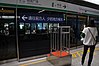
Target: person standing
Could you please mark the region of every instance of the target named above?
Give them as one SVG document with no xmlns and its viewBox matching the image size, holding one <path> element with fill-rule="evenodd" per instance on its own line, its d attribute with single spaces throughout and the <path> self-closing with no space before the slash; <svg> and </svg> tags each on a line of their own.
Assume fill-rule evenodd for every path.
<svg viewBox="0 0 99 66">
<path fill-rule="evenodd" d="M 91 66 L 91 63 L 93 59 L 93 54 L 95 49 L 96 43 L 96 37 L 98 36 L 98 32 L 96 26 L 95 28 L 94 20 L 90 20 L 89 25 L 83 29 L 82 34 L 83 32 L 83 37 L 82 35 L 83 39 L 84 49 L 83 50 L 82 61 L 81 62 L 82 66 L 83 66 L 87 52 L 88 48 L 90 48 L 89 58 L 88 62 L 88 66 Z"/>
</svg>

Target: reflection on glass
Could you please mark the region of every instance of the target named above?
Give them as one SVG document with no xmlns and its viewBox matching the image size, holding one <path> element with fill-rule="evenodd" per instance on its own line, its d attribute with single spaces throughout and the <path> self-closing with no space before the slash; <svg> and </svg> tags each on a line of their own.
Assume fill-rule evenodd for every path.
<svg viewBox="0 0 99 66">
<path fill-rule="evenodd" d="M 42 33 L 43 27 L 42 23 L 37 23 L 37 28 L 36 33 Z"/>
<path fill-rule="evenodd" d="M 82 31 L 83 30 L 85 26 L 86 20 L 82 19 L 77 20 L 80 22 L 79 27 L 80 31 Z"/>
<path fill-rule="evenodd" d="M 24 29 L 24 23 L 20 23 L 19 27 L 21 28 L 19 29 Z"/>
<path fill-rule="evenodd" d="M 14 22 L 10 22 L 12 23 L 9 23 L 9 29 L 10 35 L 14 35 L 15 34 L 14 27 Z"/>
<path fill-rule="evenodd" d="M 3 25 L 4 24 L 0 23 L 0 34 L 3 34 Z"/>
<path fill-rule="evenodd" d="M 48 23 L 43 23 L 43 33 L 48 33 Z"/>
<path fill-rule="evenodd" d="M 14 29 L 14 22 L 10 22 L 12 23 L 9 23 L 9 27 L 13 29 Z"/>
<path fill-rule="evenodd" d="M 38 30 L 42 30 L 43 28 L 42 23 L 37 23 L 37 28 Z"/>
<path fill-rule="evenodd" d="M 25 34 L 30 34 L 30 23 L 25 23 Z"/>
<path fill-rule="evenodd" d="M 19 23 L 19 28 L 20 30 L 19 29 L 20 34 L 24 34 L 24 23 Z"/>
<path fill-rule="evenodd" d="M 43 23 L 43 28 L 44 30 L 48 29 L 48 23 Z"/>
<path fill-rule="evenodd" d="M 58 23 L 54 23 L 53 27 L 54 26 L 55 27 L 59 27 L 59 24 Z"/>
<path fill-rule="evenodd" d="M 37 33 L 36 32 L 36 24 L 35 23 L 31 23 L 31 34 Z"/>
<path fill-rule="evenodd" d="M 49 32 L 51 32 L 51 27 L 53 27 L 53 24 L 51 23 L 49 23 Z"/>
<path fill-rule="evenodd" d="M 9 30 L 8 25 L 9 27 L 8 23 L 5 23 L 4 26 L 4 33 L 5 35 L 9 35 Z"/>
</svg>

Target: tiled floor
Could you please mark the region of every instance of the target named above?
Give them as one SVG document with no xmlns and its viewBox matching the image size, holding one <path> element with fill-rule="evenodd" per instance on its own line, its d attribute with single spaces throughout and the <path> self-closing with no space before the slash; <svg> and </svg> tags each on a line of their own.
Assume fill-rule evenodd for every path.
<svg viewBox="0 0 99 66">
<path fill-rule="evenodd" d="M 2 64 L 0 66 L 55 66 L 50 63 L 51 62 L 46 61 L 46 57 L 38 59 L 34 60 L 31 60 L 22 62 L 18 62 L 16 61 L 8 63 Z M 73 55 L 72 62 L 72 66 L 82 66 L 80 64 L 82 53 L 82 51 L 83 47 L 81 48 L 71 50 L 71 53 L 76 55 L 74 57 Z M 99 43 L 96 47 L 96 48 L 93 60 L 92 65 L 93 66 L 99 66 Z M 89 53 L 87 53 L 87 54 L 84 66 L 87 66 L 88 59 L 89 57 Z M 77 55 L 77 53 L 78 53 L 78 54 Z"/>
</svg>

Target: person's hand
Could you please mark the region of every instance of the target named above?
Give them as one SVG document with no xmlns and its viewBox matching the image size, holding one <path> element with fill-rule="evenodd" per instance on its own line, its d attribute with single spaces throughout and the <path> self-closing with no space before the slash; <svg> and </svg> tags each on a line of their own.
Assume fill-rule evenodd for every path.
<svg viewBox="0 0 99 66">
<path fill-rule="evenodd" d="M 84 38 L 85 37 L 85 33 L 81 33 L 81 37 Z"/>
</svg>

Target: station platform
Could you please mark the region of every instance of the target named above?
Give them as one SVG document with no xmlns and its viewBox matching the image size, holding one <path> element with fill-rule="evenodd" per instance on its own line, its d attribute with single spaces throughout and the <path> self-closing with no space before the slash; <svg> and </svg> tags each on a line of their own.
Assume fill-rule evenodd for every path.
<svg viewBox="0 0 99 66">
<path fill-rule="evenodd" d="M 42 57 L 44 58 L 41 58 L 30 60 L 20 62 L 16 61 L 11 62 L 3 64 L 0 65 L 1 66 L 55 66 L 46 60 L 47 57 Z M 72 55 L 72 65 L 70 66 L 81 66 L 80 63 L 82 55 L 83 49 L 82 51 L 83 47 L 82 45 L 81 47 L 73 49 L 70 50 L 70 52 Z M 98 44 L 95 49 L 94 56 L 92 64 L 92 66 L 99 66 L 99 44 Z M 89 57 L 89 51 L 90 53 L 89 49 L 85 60 L 84 66 L 87 66 L 88 59 Z"/>
</svg>

